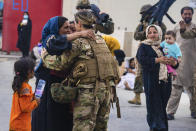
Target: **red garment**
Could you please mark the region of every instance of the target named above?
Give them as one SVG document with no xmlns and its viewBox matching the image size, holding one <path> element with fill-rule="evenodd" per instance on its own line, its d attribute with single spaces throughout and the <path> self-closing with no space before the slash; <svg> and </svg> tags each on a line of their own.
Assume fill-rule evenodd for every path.
<svg viewBox="0 0 196 131">
<path fill-rule="evenodd" d="M 31 131 L 31 113 L 38 105 L 37 101 L 33 99 L 32 87 L 27 83 L 23 82 L 21 90 L 19 95 L 17 92 L 14 92 L 12 102 L 11 114 L 10 119 L 10 127 L 9 125 L 10 130 L 19 131 Z"/>
</svg>

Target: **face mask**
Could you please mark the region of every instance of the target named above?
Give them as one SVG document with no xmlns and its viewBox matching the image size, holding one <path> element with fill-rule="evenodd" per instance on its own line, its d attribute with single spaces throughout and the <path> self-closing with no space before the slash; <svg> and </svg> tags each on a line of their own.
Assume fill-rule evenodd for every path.
<svg viewBox="0 0 196 131">
<path fill-rule="evenodd" d="M 192 20 L 192 18 L 185 18 L 184 20 L 186 24 L 189 24 Z"/>
<path fill-rule="evenodd" d="M 28 15 L 24 15 L 23 17 L 24 19 L 28 19 Z"/>
</svg>

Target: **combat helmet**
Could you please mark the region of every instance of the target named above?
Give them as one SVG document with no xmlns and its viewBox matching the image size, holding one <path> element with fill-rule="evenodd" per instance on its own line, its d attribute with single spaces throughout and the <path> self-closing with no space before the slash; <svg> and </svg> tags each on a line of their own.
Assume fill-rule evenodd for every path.
<svg viewBox="0 0 196 131">
<path fill-rule="evenodd" d="M 142 14 L 152 7 L 152 5 L 148 4 L 144 5 L 143 5 L 140 10 L 140 14 Z"/>
<path fill-rule="evenodd" d="M 90 3 L 89 0 L 78 0 L 76 7 L 76 9 L 91 9 Z"/>
</svg>

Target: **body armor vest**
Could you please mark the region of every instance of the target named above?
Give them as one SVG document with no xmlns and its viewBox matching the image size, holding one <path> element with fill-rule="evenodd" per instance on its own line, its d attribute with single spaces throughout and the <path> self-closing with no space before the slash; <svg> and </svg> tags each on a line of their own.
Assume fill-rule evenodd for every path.
<svg viewBox="0 0 196 131">
<path fill-rule="evenodd" d="M 96 36 L 96 41 L 95 41 L 88 39 L 87 41 L 91 48 L 89 49 L 93 51 L 93 55 L 94 56 L 90 57 L 87 56 L 88 59 L 81 59 L 78 61 L 77 62 L 74 69 L 73 70 L 73 78 L 75 78 L 80 79 L 80 83 L 83 84 L 95 82 L 97 80 L 103 81 L 108 80 L 117 80 L 119 79 L 119 75 L 118 66 L 116 61 L 113 57 L 106 44 L 104 40 L 101 36 Z"/>
</svg>

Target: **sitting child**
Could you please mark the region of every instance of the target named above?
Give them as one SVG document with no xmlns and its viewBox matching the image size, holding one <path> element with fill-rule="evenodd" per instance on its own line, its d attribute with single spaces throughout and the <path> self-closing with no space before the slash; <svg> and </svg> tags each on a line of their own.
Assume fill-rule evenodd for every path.
<svg viewBox="0 0 196 131">
<path fill-rule="evenodd" d="M 165 35 L 165 41 L 163 41 L 160 45 L 163 49 L 163 51 L 166 57 L 171 58 L 171 57 L 176 59 L 178 62 L 179 64 L 181 61 L 182 54 L 180 49 L 178 45 L 175 41 L 176 40 L 176 36 L 174 32 L 172 31 L 167 31 Z M 170 73 L 174 76 L 178 75 L 177 74 L 175 69 L 174 69 L 169 65 L 167 65 L 168 73 Z"/>
<path fill-rule="evenodd" d="M 131 58 L 129 61 L 129 67 L 125 70 L 128 70 L 126 72 L 122 77 L 121 75 L 121 80 L 117 86 L 118 87 L 123 88 L 127 90 L 133 90 L 134 86 L 135 78 L 135 65 L 134 58 Z"/>
</svg>

